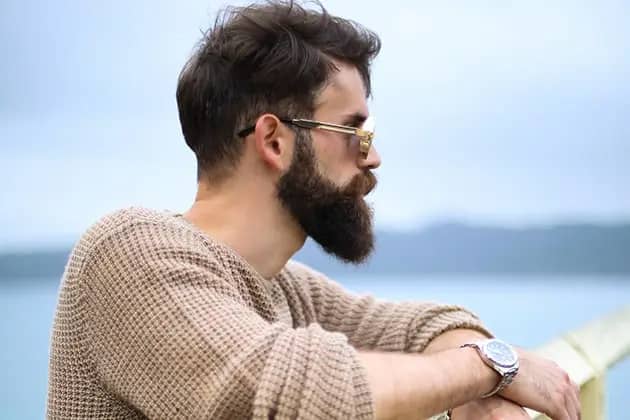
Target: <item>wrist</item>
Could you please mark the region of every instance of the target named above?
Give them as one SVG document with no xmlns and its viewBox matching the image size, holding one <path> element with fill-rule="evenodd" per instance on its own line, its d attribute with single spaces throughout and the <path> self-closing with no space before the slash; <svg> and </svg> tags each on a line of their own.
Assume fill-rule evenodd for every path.
<svg viewBox="0 0 630 420">
<path fill-rule="evenodd" d="M 477 386 L 475 390 L 475 393 L 479 399 L 493 390 L 501 380 L 501 375 L 485 363 L 479 356 L 477 350 L 471 347 L 462 347 L 461 349 L 468 352 L 471 362 L 470 366 L 474 366 L 474 372 L 476 372 L 476 382 Z"/>
</svg>

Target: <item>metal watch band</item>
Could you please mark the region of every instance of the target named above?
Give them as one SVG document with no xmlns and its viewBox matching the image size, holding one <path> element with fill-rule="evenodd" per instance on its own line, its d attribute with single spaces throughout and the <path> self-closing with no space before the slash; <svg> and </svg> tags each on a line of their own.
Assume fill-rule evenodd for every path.
<svg viewBox="0 0 630 420">
<path fill-rule="evenodd" d="M 502 375 L 501 379 L 494 389 L 488 393 L 485 394 L 481 396 L 482 399 L 490 397 L 496 394 L 502 390 L 508 385 L 512 382 L 514 374 L 507 373 L 509 374 Z"/>
<path fill-rule="evenodd" d="M 494 366 L 490 365 L 486 359 L 481 354 L 482 351 L 480 346 L 476 343 L 467 343 L 460 346 L 462 348 L 467 347 L 471 347 L 475 349 L 479 354 L 482 360 L 487 365 L 496 371 L 501 377 L 501 378 L 497 385 L 489 392 L 481 396 L 482 399 L 490 397 L 496 394 L 501 391 L 512 382 L 516 374 L 517 370 L 512 372 L 501 372 L 497 370 Z"/>
</svg>

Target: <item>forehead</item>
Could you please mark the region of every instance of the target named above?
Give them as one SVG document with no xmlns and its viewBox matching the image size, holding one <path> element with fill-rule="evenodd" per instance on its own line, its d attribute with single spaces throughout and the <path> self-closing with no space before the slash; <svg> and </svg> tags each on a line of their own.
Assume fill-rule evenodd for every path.
<svg viewBox="0 0 630 420">
<path fill-rule="evenodd" d="M 369 114 L 367 105 L 366 90 L 362 77 L 356 67 L 335 60 L 338 70 L 334 70 L 329 81 L 325 87 L 316 98 L 316 102 L 315 115 L 331 117 L 352 114 L 359 114 L 367 116 Z"/>
</svg>

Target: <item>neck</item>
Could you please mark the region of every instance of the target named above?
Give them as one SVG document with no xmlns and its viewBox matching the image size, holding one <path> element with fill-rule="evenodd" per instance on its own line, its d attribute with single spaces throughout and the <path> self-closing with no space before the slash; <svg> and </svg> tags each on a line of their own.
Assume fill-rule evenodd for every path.
<svg viewBox="0 0 630 420">
<path fill-rule="evenodd" d="M 289 259 L 303 246 L 306 236 L 301 228 L 281 205 L 275 195 L 275 185 L 239 185 L 238 180 L 231 180 L 213 188 L 200 183 L 194 204 L 183 216 L 215 240 L 230 247 L 243 258 L 265 279 L 269 279 L 276 275 L 286 264 Z"/>
</svg>

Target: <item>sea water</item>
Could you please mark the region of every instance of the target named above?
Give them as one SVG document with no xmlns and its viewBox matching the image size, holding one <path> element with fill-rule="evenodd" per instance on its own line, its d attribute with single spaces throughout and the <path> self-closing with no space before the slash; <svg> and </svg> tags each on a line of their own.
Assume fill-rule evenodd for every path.
<svg viewBox="0 0 630 420">
<path fill-rule="evenodd" d="M 588 321 L 630 304 L 630 277 L 595 277 L 469 276 L 353 276 L 335 279 L 355 293 L 368 293 L 382 299 L 395 300 L 435 301 L 460 304 L 477 313 L 496 336 L 523 347 L 536 347 L 567 331 L 581 326 Z M 44 417 L 45 409 L 50 330 L 55 310 L 59 280 L 55 278 L 13 280 L 0 279 L 0 373 L 0 419 L 40 419 Z M 610 371 L 607 380 L 608 418 L 612 420 L 630 420 L 630 357 Z"/>
</svg>

